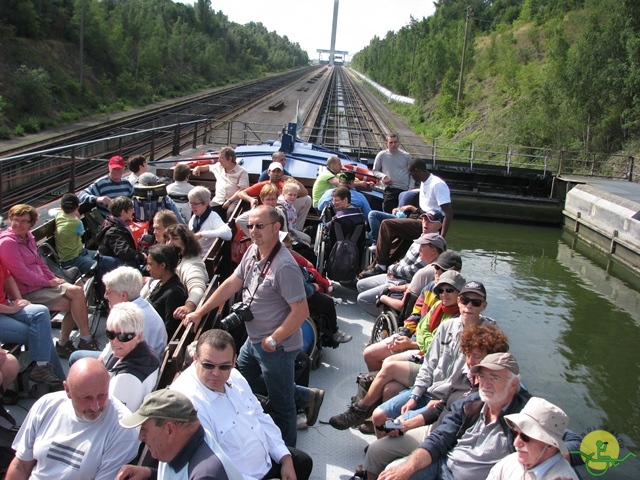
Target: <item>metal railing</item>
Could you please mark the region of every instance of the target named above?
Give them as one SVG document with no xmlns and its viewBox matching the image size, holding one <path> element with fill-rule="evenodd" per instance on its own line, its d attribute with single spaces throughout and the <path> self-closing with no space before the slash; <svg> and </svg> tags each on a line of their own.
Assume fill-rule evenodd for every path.
<svg viewBox="0 0 640 480">
<path fill-rule="evenodd" d="M 127 156 L 137 152 L 147 155 L 151 161 L 177 155 L 186 148 L 202 146 L 215 149 L 228 145 L 251 145 L 281 138 L 283 125 L 203 119 L 129 132 L 80 143 L 7 157 L 0 159 L 0 213 L 6 213 L 6 204 L 24 202 L 81 188 L 106 172 L 103 166 L 111 155 Z M 432 168 L 446 164 L 475 171 L 489 166 L 503 170 L 505 175 L 524 170 L 542 175 L 558 174 L 606 178 L 640 182 L 640 171 L 635 169 L 636 156 L 577 152 L 512 145 L 503 145 L 474 142 L 464 146 L 456 145 L 447 140 L 433 139 L 426 141 L 419 137 L 401 137 L 402 146 L 416 158 L 424 158 Z M 314 128 L 305 126 L 297 135 L 304 138 Z M 372 132 L 383 141 L 385 134 Z M 364 155 L 354 155 L 355 159 L 372 157 Z"/>
</svg>

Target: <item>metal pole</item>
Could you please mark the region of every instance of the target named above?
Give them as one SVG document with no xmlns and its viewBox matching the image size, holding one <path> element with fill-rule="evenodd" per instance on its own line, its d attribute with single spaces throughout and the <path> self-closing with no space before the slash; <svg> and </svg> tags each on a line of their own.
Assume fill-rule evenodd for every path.
<svg viewBox="0 0 640 480">
<path fill-rule="evenodd" d="M 81 5 L 80 28 L 79 48 L 80 52 L 80 64 L 79 69 L 80 67 L 79 79 L 81 95 L 83 90 L 83 52 L 84 28 L 85 6 L 85 1 L 81 0 Z"/>
<path fill-rule="evenodd" d="M 473 8 L 467 7 L 466 11 L 465 32 L 463 44 L 463 49 L 461 63 L 461 67 L 459 79 L 459 84 L 457 97 L 456 110 L 456 115 L 458 110 L 461 97 L 462 96 L 463 80 L 465 64 L 466 51 L 468 31 L 469 21 L 470 17 L 473 12 Z"/>
<path fill-rule="evenodd" d="M 76 147 L 72 147 L 71 154 L 71 175 L 69 187 L 69 193 L 74 193 L 75 191 L 75 186 L 76 164 Z"/>
</svg>

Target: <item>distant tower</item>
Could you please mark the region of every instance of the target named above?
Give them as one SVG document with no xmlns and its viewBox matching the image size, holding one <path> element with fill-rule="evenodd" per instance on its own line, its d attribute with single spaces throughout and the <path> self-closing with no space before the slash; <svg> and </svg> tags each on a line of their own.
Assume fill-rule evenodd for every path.
<svg viewBox="0 0 640 480">
<path fill-rule="evenodd" d="M 337 27 L 338 10 L 339 4 L 339 0 L 335 0 L 334 3 L 333 21 L 331 38 L 330 57 L 329 61 L 329 65 L 334 65 L 335 47 Z"/>
</svg>

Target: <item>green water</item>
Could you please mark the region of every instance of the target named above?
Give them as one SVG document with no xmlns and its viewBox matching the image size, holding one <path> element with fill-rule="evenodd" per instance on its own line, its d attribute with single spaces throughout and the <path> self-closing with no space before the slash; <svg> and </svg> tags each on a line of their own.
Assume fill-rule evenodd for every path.
<svg viewBox="0 0 640 480">
<path fill-rule="evenodd" d="M 543 397 L 563 408 L 569 416 L 571 429 L 584 435 L 593 430 L 608 430 L 615 435 L 620 445 L 621 459 L 629 450 L 640 456 L 640 354 L 640 282 L 629 274 L 624 281 L 608 272 L 584 245 L 573 245 L 570 236 L 559 228 L 478 222 L 455 219 L 447 238 L 449 247 L 461 252 L 463 259 L 463 276 L 484 282 L 488 292 L 488 307 L 485 313 L 494 319 L 509 336 L 511 351 L 520 363 L 523 382 L 534 395 Z M 630 458 L 617 467 L 609 469 L 601 478 L 640 479 L 640 458 Z M 592 478 L 590 474 L 581 470 L 583 479 Z"/>
</svg>

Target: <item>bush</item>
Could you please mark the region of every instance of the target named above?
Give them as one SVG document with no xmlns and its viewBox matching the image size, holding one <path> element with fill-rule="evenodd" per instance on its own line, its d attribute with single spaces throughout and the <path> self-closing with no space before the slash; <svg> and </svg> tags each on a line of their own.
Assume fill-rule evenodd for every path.
<svg viewBox="0 0 640 480">
<path fill-rule="evenodd" d="M 13 104 L 16 110 L 24 114 L 35 113 L 46 115 L 50 114 L 53 102 L 53 98 L 50 88 L 50 79 L 49 75 L 43 68 L 31 69 L 22 64 L 14 74 L 14 86 Z"/>
</svg>

